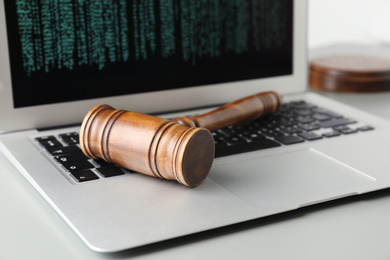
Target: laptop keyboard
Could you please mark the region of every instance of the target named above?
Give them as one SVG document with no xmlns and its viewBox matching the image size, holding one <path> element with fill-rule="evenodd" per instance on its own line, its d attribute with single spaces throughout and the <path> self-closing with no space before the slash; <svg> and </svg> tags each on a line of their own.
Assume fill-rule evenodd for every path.
<svg viewBox="0 0 390 260">
<path fill-rule="evenodd" d="M 375 129 L 373 127 L 360 124 L 353 119 L 344 117 L 340 114 L 324 109 L 304 101 L 294 101 L 282 105 L 275 113 L 248 123 L 226 127 L 213 132 L 216 146 L 216 157 L 231 155 L 239 153 L 280 146 L 283 145 L 289 145 L 326 138 L 366 131 Z"/>
<path fill-rule="evenodd" d="M 275 113 L 248 123 L 226 127 L 212 132 L 215 142 L 215 157 L 219 157 L 258 150 L 312 141 L 373 130 L 374 128 L 370 126 L 361 124 L 350 118 L 346 118 L 339 114 L 319 107 L 304 101 L 296 101 L 283 104 Z M 38 137 L 34 139 L 47 153 L 52 161 L 59 166 L 77 182 L 84 182 L 88 181 L 109 178 L 122 175 L 133 172 L 113 165 L 101 160 L 87 159 L 84 155 L 79 147 L 79 136 L 77 132 L 65 133 L 56 136 L 53 135 Z"/>
<path fill-rule="evenodd" d="M 92 180 L 96 180 L 100 178 L 105 178 L 122 175 L 129 171 L 108 163 L 103 160 L 95 160 L 87 158 L 83 153 L 79 147 L 79 134 L 76 132 L 69 132 L 71 133 L 66 133 L 56 136 L 52 135 L 34 138 L 48 153 L 53 161 L 59 165 L 78 182 L 83 182 Z"/>
</svg>

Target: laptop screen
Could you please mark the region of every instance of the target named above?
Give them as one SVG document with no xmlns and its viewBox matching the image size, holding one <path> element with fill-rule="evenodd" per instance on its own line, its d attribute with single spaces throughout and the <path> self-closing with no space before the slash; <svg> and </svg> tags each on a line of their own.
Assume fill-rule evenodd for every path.
<svg viewBox="0 0 390 260">
<path fill-rule="evenodd" d="M 292 38 L 293 16 L 292 0 L 215 0 L 211 1 L 189 0 L 127 0 L 105 1 L 79 0 L 17 0 L 4 2 L 5 6 L 14 103 L 15 108 L 104 97 L 190 87 L 220 83 L 288 75 L 292 74 L 293 68 L 292 58 L 293 54 Z"/>
</svg>

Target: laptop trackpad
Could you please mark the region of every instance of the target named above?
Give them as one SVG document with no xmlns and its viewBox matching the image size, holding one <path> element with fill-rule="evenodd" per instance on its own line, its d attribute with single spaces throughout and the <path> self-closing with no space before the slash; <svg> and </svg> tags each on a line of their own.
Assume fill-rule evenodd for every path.
<svg viewBox="0 0 390 260">
<path fill-rule="evenodd" d="M 209 174 L 209 178 L 253 206 L 260 208 L 276 207 L 291 202 L 296 202 L 298 206 L 305 204 L 310 204 L 315 201 L 324 201 L 333 197 L 341 197 L 344 193 L 336 194 L 340 191 L 350 189 L 349 194 L 354 192 L 353 188 L 360 185 L 375 181 L 375 179 L 314 149 L 308 149 L 288 153 L 215 166 Z"/>
</svg>

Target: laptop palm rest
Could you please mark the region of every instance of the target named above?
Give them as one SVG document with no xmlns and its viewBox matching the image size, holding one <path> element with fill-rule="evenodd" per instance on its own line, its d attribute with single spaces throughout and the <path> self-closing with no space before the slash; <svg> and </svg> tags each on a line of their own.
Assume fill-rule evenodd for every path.
<svg viewBox="0 0 390 260">
<path fill-rule="evenodd" d="M 282 207 L 286 204 L 295 203 L 297 208 L 304 205 L 309 205 L 315 202 L 324 201 L 345 196 L 356 193 L 353 188 L 362 185 L 375 181 L 375 179 L 314 149 L 307 149 L 298 151 L 227 164 L 215 166 L 208 177 L 244 201 L 253 206 L 259 208 Z"/>
</svg>

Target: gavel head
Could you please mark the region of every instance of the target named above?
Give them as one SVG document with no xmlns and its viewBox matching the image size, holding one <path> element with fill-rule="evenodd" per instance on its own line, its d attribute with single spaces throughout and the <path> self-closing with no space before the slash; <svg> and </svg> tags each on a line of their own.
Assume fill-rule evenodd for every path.
<svg viewBox="0 0 390 260">
<path fill-rule="evenodd" d="M 90 110 L 84 118 L 80 131 L 80 145 L 83 152 L 87 157 L 104 160 L 110 163 L 145 174 L 170 180 L 175 180 L 189 187 L 194 187 L 200 184 L 207 176 L 211 168 L 214 156 L 214 141 L 210 131 L 204 128 L 192 128 L 170 120 L 139 113 L 115 109 L 107 105 L 98 105 Z"/>
</svg>

